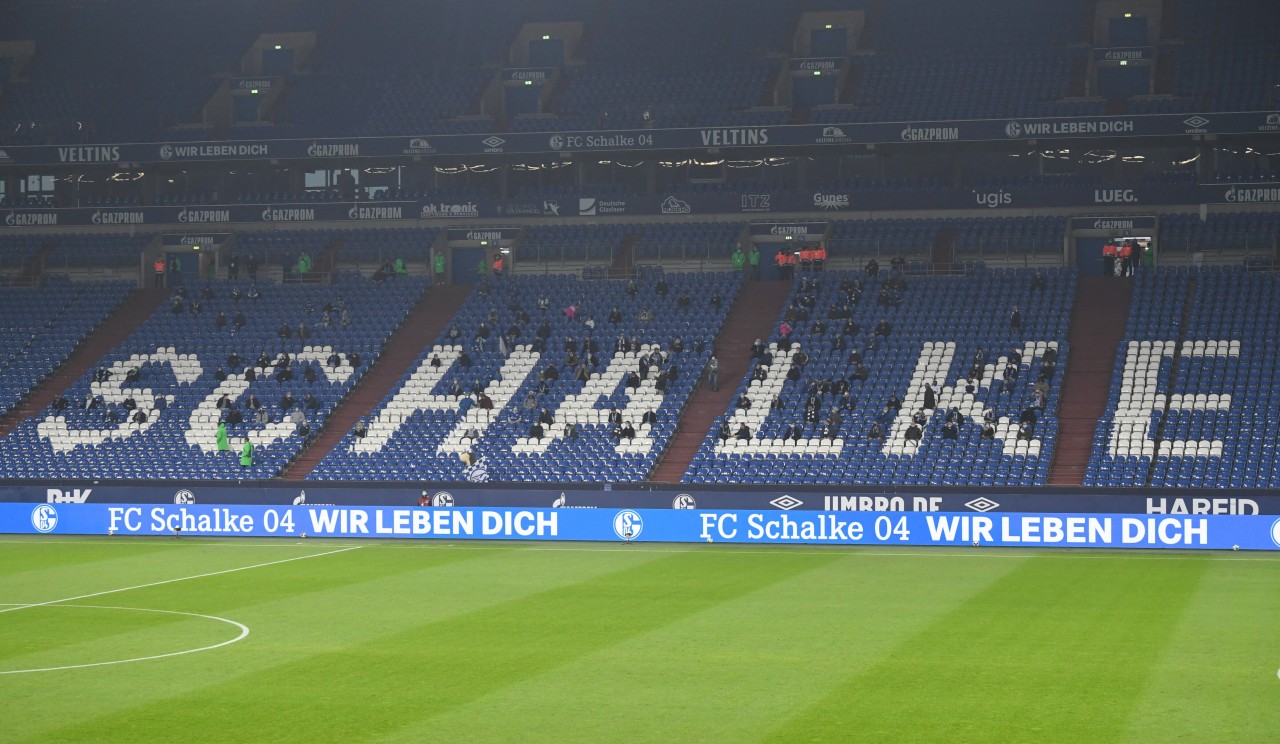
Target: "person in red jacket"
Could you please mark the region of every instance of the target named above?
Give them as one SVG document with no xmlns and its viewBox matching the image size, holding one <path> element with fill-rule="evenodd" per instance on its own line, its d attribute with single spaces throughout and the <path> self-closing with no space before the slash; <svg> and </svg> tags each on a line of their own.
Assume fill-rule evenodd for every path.
<svg viewBox="0 0 1280 744">
<path fill-rule="evenodd" d="M 1115 276 L 1115 263 L 1118 252 L 1118 248 L 1113 240 L 1108 239 L 1102 248 L 1103 270 L 1104 276 Z"/>
<path fill-rule="evenodd" d="M 1133 242 L 1127 239 L 1119 248 L 1119 275 L 1125 277 L 1132 276 Z"/>
</svg>

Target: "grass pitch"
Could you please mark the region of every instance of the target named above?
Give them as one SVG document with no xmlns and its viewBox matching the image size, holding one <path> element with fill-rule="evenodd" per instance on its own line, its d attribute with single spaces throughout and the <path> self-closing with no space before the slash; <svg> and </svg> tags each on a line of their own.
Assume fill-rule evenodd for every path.
<svg viewBox="0 0 1280 744">
<path fill-rule="evenodd" d="M 0 613 L 0 690 L 0 741 L 134 742 L 715 741 L 1273 742 L 1280 728 L 1280 558 L 1268 555 L 953 550 L 835 549 L 453 543 L 302 542 L 43 538 L 0 542 Z"/>
</svg>

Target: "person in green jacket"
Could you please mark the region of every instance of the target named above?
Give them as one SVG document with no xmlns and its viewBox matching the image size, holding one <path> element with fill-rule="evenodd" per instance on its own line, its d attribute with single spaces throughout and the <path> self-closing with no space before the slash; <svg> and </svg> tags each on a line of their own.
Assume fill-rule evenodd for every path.
<svg viewBox="0 0 1280 744">
<path fill-rule="evenodd" d="M 741 272 L 744 266 L 745 261 L 745 257 L 740 247 L 736 247 L 731 257 L 733 267 L 735 271 Z"/>
<path fill-rule="evenodd" d="M 444 275 L 446 268 L 446 259 L 443 252 L 437 252 L 433 259 L 433 279 L 436 284 L 443 283 L 444 279 Z"/>
<path fill-rule="evenodd" d="M 308 273 L 312 267 L 312 260 L 308 253 L 304 252 L 300 254 L 294 271 L 300 275 Z"/>
<path fill-rule="evenodd" d="M 489 264 L 485 257 L 482 255 L 476 266 L 476 272 L 481 278 L 487 277 L 489 270 Z"/>
<path fill-rule="evenodd" d="M 229 443 L 225 423 L 219 422 L 216 435 L 217 443 L 217 450 L 220 452 L 224 452 L 229 451 Z"/>
<path fill-rule="evenodd" d="M 759 270 L 760 254 L 758 249 L 753 243 L 748 254 L 749 272 L 749 278 L 755 280 L 759 278 Z"/>
<path fill-rule="evenodd" d="M 241 467 L 251 467 L 253 464 L 253 456 L 254 448 L 251 442 L 247 439 L 246 439 L 242 448 L 240 458 L 240 463 Z"/>
<path fill-rule="evenodd" d="M 404 259 L 397 257 L 395 260 L 393 265 L 395 276 L 400 278 L 408 276 L 408 274 Z"/>
</svg>

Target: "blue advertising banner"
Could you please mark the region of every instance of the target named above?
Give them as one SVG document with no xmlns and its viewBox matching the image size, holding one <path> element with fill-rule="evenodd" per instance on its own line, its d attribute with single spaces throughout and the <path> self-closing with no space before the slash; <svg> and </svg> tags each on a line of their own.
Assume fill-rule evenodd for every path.
<svg viewBox="0 0 1280 744">
<path fill-rule="evenodd" d="M 646 488 L 562 487 L 503 485 L 371 483 L 239 484 L 208 482 L 74 482 L 0 486 L 0 502 L 212 505 L 216 504 L 396 506 L 427 505 L 439 507 L 515 507 L 571 509 L 715 509 L 847 512 L 1009 512 L 1204 515 L 1280 515 L 1280 496 L 1272 491 L 1249 490 L 1129 489 L 1120 492 L 1101 489 L 1039 489 L 953 488 L 943 492 L 922 488 L 881 491 L 853 487 L 817 490 L 813 488 L 686 488 L 659 485 Z"/>
<path fill-rule="evenodd" d="M 842 69 L 846 63 L 846 59 L 842 57 L 808 57 L 804 58 L 791 58 L 790 67 L 791 72 L 834 71 Z"/>
<path fill-rule="evenodd" d="M 517 227 L 477 227 L 473 228 L 450 228 L 447 233 L 447 241 L 454 242 L 499 241 L 510 241 L 516 239 L 523 228 Z"/>
<path fill-rule="evenodd" d="M 1092 51 L 1096 62 L 1130 62 L 1151 61 L 1154 56 L 1152 46 L 1137 46 L 1135 47 L 1118 47 L 1096 48 Z"/>
<path fill-rule="evenodd" d="M 219 246 L 228 241 L 231 233 L 167 233 L 162 236 L 162 245 L 166 247 L 184 247 L 195 246 L 208 247 Z"/>
<path fill-rule="evenodd" d="M 276 83 L 277 79 L 273 77 L 263 76 L 257 77 L 245 77 L 231 78 L 229 84 L 232 95 L 244 95 L 264 93 L 272 89 Z"/>
<path fill-rule="evenodd" d="M 674 216 L 723 214 L 778 215 L 801 213 L 820 213 L 835 216 L 852 212 L 920 210 L 1009 209 L 1171 206 L 1205 204 L 1280 204 L 1280 183 L 1260 184 L 1153 185 L 1117 188 L 1067 187 L 1024 187 L 990 190 L 952 189 L 863 191 L 831 189 L 813 192 L 741 193 L 665 193 L 652 196 L 554 198 L 542 200 L 448 200 L 209 205 L 175 207 L 93 208 L 14 208 L 0 211 L 0 227 L 129 226 L 219 225 L 264 223 L 329 222 L 502 219 L 526 217 Z"/>
<path fill-rule="evenodd" d="M 1070 514 L 1003 514 L 888 512 L 847 513 L 686 510 L 567 510 L 506 508 L 344 507 L 300 506 L 294 507 L 171 505 L 40 505 L 0 504 L 0 532 L 17 534 L 260 537 L 328 537 L 351 538 L 533 540 L 563 541 L 914 546 L 1031 546 L 1042 547 L 1240 550 L 1277 550 L 1280 546 L 1280 518 L 1252 516 L 1165 516 Z"/>
<path fill-rule="evenodd" d="M 1043 140 L 1272 133 L 1280 132 L 1280 111 L 1100 116 L 1069 118 L 1022 118 L 920 122 L 886 122 L 591 131 L 443 135 L 425 134 L 388 137 L 355 137 L 305 140 L 269 139 L 250 141 L 71 145 L 5 146 L 6 164 L 140 163 L 259 159 L 310 159 L 328 157 L 391 157 L 440 155 L 533 154 L 583 152 L 691 150 L 711 148 L 780 148 L 914 142 Z"/>
<path fill-rule="evenodd" d="M 530 67 L 532 68 L 506 68 L 501 71 L 501 78 L 504 83 L 543 85 L 552 77 L 557 68 Z"/>
<path fill-rule="evenodd" d="M 1152 231 L 1156 229 L 1157 220 L 1156 216 L 1139 216 L 1111 215 L 1109 216 L 1083 217 L 1072 218 L 1071 225 L 1072 231 Z"/>
<path fill-rule="evenodd" d="M 824 222 L 813 222 L 763 223 L 753 222 L 750 226 L 750 235 L 758 237 L 772 236 L 805 238 L 824 236 L 830 223 Z"/>
</svg>

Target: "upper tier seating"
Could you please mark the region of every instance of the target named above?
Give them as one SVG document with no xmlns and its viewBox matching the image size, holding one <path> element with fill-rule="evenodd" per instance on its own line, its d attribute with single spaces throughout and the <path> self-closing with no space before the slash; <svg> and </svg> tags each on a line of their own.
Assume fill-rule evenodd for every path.
<svg viewBox="0 0 1280 744">
<path fill-rule="evenodd" d="M 278 474 L 303 446 L 304 438 L 280 406 L 286 390 L 297 400 L 313 433 L 366 371 L 389 336 L 425 290 L 423 279 L 390 280 L 380 285 L 359 277 L 345 276 L 332 286 L 259 284 L 261 299 L 232 299 L 233 282 L 223 281 L 210 284 L 214 297 L 202 300 L 202 314 L 176 313 L 167 305 L 158 310 L 120 346 L 101 360 L 100 368 L 111 372 L 108 380 L 95 382 L 96 370 L 86 375 L 65 392 L 66 408 L 54 404 L 26 421 L 0 443 L 0 477 L 145 478 L 224 479 L 267 478 Z M 225 412 L 216 406 L 224 393 L 244 417 L 244 423 L 227 425 L 234 451 L 218 452 L 214 433 Z M 239 444 L 247 436 L 257 447 L 253 467 L 241 468 L 238 457 Z M 341 325 L 341 311 L 334 310 L 329 327 L 321 323 L 324 305 L 345 302 L 351 325 Z M 286 353 L 291 358 L 292 380 L 278 381 L 274 376 Z M 259 424 L 247 402 L 255 394 L 267 413 L 268 422 Z M 188 285 L 188 302 L 202 299 L 205 283 L 194 280 Z M 277 332 L 286 322 L 294 332 L 286 341 Z M 227 326 L 217 329 L 214 316 L 226 313 Z M 245 325 L 237 330 L 234 312 L 243 311 Z M 242 370 L 255 366 L 255 380 L 247 381 Z M 303 322 L 310 327 L 309 339 L 299 338 Z M 302 402 L 309 393 L 317 405 L 308 409 Z M 257 366 L 259 355 L 265 355 L 271 366 Z M 244 360 L 227 366 L 233 351 Z M 126 379 L 131 368 L 137 368 L 137 380 Z M 131 398 L 139 411 L 125 410 Z M 216 380 L 219 369 L 226 373 L 225 382 Z M 92 408 L 84 409 L 85 400 L 96 400 Z M 352 353 L 359 353 L 359 365 L 353 365 Z M 141 411 L 146 420 L 132 420 Z"/>
<path fill-rule="evenodd" d="M 167 0 L 132 0 L 128 2 L 53 3 L 19 2 L 7 16 L 23 18 L 33 36 L 7 38 L 30 38 L 37 43 L 37 56 L 27 72 L 31 80 L 6 85 L 6 101 L 0 112 L 0 143 L 37 144 L 50 140 L 61 142 L 130 142 L 164 137 L 164 125 L 193 121 L 219 84 L 214 75 L 228 71 L 247 49 L 275 4 L 253 0 L 189 0 L 178 4 Z"/>
<path fill-rule="evenodd" d="M 447 330 L 422 356 L 372 416 L 366 438 L 349 432 L 308 477 L 320 480 L 464 480 L 465 467 L 459 455 L 471 452 L 484 459 L 489 478 L 499 481 L 632 482 L 643 480 L 669 441 L 681 412 L 711 355 L 711 345 L 738 291 L 740 276 L 727 274 L 666 274 L 669 292 L 661 297 L 654 291 L 664 275 L 653 271 L 638 281 L 634 297 L 625 292 L 625 282 L 584 281 L 564 276 L 494 278 L 476 288 L 453 321 L 457 339 Z M 639 370 L 639 357 L 662 349 L 669 353 L 662 370 L 677 370 L 673 379 L 659 379 L 660 367 L 651 367 L 636 388 L 627 386 L 626 373 Z M 566 344 L 576 344 L 579 356 L 592 338 L 598 346 L 596 364 L 588 364 L 589 381 L 577 381 Z M 633 440 L 616 438 L 607 419 L 611 408 L 636 430 Z M 532 438 L 531 426 L 544 409 L 552 422 L 544 426 L 543 439 Z M 498 341 L 515 325 L 518 332 L 504 355 Z M 493 408 L 481 408 L 473 392 L 485 388 Z M 635 344 L 639 351 L 614 352 L 620 338 Z M 575 321 L 565 316 L 565 306 L 580 303 Z M 545 351 L 538 352 L 538 332 L 545 321 Z M 540 380 L 548 366 L 559 371 L 557 379 Z M 476 336 L 484 323 L 492 330 L 487 341 Z M 565 438 L 567 426 L 578 426 L 577 438 Z M 722 297 L 719 309 L 710 304 L 714 291 Z M 675 337 L 682 339 L 683 351 L 671 351 Z M 638 317 L 645 307 L 653 314 L 649 321 Z M 595 321 L 594 333 L 584 326 L 588 317 Z M 657 417 L 652 425 L 643 420 L 650 411 Z M 620 316 L 616 324 L 609 319 L 615 306 Z M 677 305 L 687 291 L 688 308 Z M 522 322 L 516 312 L 526 311 L 530 319 Z M 538 309 L 545 297 L 547 310 Z"/>
<path fill-rule="evenodd" d="M 1064 375 L 1058 372 L 1047 379 L 1047 398 L 1028 439 L 1018 437 L 1019 418 L 1033 404 L 1033 388 L 1045 367 L 1042 355 L 1053 348 L 1060 369 L 1067 361 L 1066 335 L 1075 283 L 1074 271 L 1044 271 L 1045 289 L 1032 289 L 1033 273 L 1025 270 L 981 271 L 966 277 L 907 276 L 900 306 L 883 306 L 878 301 L 892 274 L 887 266 L 876 278 L 853 272 L 802 272 L 780 321 L 796 317 L 792 351 L 785 351 L 777 330 L 765 341 L 774 353 L 763 380 L 755 379 L 757 363 L 741 382 L 734 401 L 717 423 L 727 425 L 728 439 L 722 442 L 719 425 L 709 432 L 682 480 L 687 483 L 1035 485 L 1045 483 L 1057 435 L 1057 404 Z M 843 282 L 861 277 L 865 288 L 850 308 L 857 330 L 846 338 L 843 319 L 829 317 L 846 302 Z M 926 407 L 925 383 L 936 391 L 935 408 L 923 412 L 927 420 L 919 444 L 904 439 L 913 414 Z M 998 379 L 1012 350 L 1021 352 L 1020 375 L 1012 388 Z M 960 422 L 955 440 L 943 437 L 944 419 L 952 406 L 958 409 Z M 864 352 L 867 380 L 850 379 L 856 369 L 850 358 L 855 345 Z M 837 394 L 814 392 L 816 386 L 848 382 L 851 401 Z M 995 439 L 982 440 L 983 410 L 993 408 Z M 964 381 L 974 363 L 981 366 L 975 394 L 966 394 Z M 873 333 L 882 319 L 890 323 L 890 335 L 873 342 Z M 1010 315 L 1014 304 L 1022 309 L 1022 329 L 1012 329 Z M 800 372 L 792 372 L 797 350 L 809 355 Z M 800 426 L 799 441 L 783 438 L 788 427 Z M 873 424 L 883 429 L 884 440 L 868 438 Z M 803 319 L 804 296 L 811 298 L 810 320 Z M 884 409 L 893 396 L 901 401 L 901 410 Z M 749 354 L 749 349 L 721 349 L 722 354 Z M 816 290 L 802 288 L 810 278 L 819 283 Z M 749 439 L 736 438 L 742 425 Z M 839 421 L 830 417 L 839 408 Z"/>
</svg>

